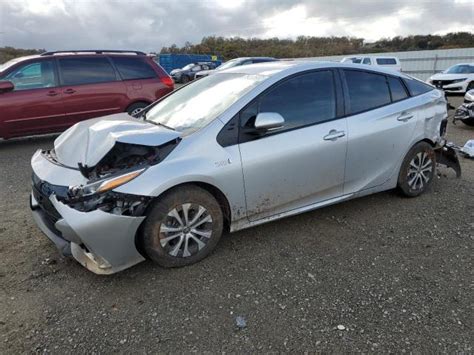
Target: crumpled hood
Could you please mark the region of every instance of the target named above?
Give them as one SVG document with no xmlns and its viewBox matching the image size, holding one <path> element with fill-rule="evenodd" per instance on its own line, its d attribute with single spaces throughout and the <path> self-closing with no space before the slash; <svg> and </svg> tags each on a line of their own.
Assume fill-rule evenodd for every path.
<svg viewBox="0 0 474 355">
<path fill-rule="evenodd" d="M 464 78 L 467 78 L 471 75 L 467 73 L 461 74 L 449 74 L 439 73 L 434 75 L 429 79 L 434 80 L 452 80 Z"/>
<path fill-rule="evenodd" d="M 112 148 L 116 142 L 149 146 L 159 146 L 179 137 L 180 133 L 151 123 L 133 118 L 126 113 L 121 113 L 112 115 L 83 121 L 71 127 L 59 136 L 54 142 L 54 147 L 57 159 L 60 163 L 70 167 L 76 168 L 80 162 L 83 166 L 94 167 Z"/>
</svg>

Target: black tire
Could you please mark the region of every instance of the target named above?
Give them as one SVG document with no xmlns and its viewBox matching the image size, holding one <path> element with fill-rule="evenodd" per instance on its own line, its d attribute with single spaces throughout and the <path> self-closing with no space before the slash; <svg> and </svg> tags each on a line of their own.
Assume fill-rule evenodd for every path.
<svg viewBox="0 0 474 355">
<path fill-rule="evenodd" d="M 404 195 L 410 197 L 414 197 L 418 196 L 427 190 L 431 185 L 433 181 L 436 167 L 436 162 L 435 153 L 431 145 L 426 142 L 419 142 L 411 148 L 405 157 L 400 170 L 398 180 L 397 189 Z M 420 169 L 428 163 L 428 159 L 431 163 L 422 169 Z M 414 166 L 419 166 L 419 169 Z"/>
<path fill-rule="evenodd" d="M 468 85 L 466 91 L 466 92 L 470 90 L 474 89 L 474 81 L 471 81 Z"/>
<path fill-rule="evenodd" d="M 474 118 L 472 117 L 469 118 L 460 120 L 466 125 L 469 126 L 472 126 L 470 127 L 474 126 Z"/>
<path fill-rule="evenodd" d="M 130 115 L 136 114 L 140 111 L 142 110 L 149 105 L 148 103 L 144 102 L 138 102 L 131 104 L 126 110 L 126 112 Z"/>
<path fill-rule="evenodd" d="M 188 83 L 190 80 L 190 78 L 186 75 L 182 75 L 181 78 L 181 83 L 184 84 Z"/>
<path fill-rule="evenodd" d="M 144 251 L 151 260 L 164 267 L 181 267 L 195 263 L 203 259 L 214 250 L 223 233 L 223 214 L 218 202 L 211 193 L 194 185 L 185 185 L 173 189 L 162 196 L 155 202 L 147 215 L 142 234 L 142 243 Z M 211 233 L 209 238 L 194 233 L 198 227 L 192 228 L 188 226 L 188 231 L 183 231 L 183 227 L 178 224 L 176 219 L 170 217 L 170 213 L 176 211 L 184 223 L 184 205 L 190 204 L 194 209 L 189 209 L 188 217 L 191 221 L 198 213 L 198 208 L 202 207 L 207 211 L 197 220 L 197 224 L 210 216 L 212 222 L 206 222 L 199 225 L 207 227 L 206 231 L 200 229 L 201 233 Z M 183 236 L 174 237 L 163 232 L 163 228 L 181 229 L 181 232 L 172 231 Z M 195 236 L 206 244 L 202 247 L 196 240 Z M 192 254 L 185 256 L 185 248 Z M 176 255 L 171 255 L 175 249 L 179 250 Z M 172 239 L 165 243 L 167 237 Z M 194 236 L 188 238 L 188 233 Z M 172 222 L 176 224 L 170 226 Z"/>
</svg>

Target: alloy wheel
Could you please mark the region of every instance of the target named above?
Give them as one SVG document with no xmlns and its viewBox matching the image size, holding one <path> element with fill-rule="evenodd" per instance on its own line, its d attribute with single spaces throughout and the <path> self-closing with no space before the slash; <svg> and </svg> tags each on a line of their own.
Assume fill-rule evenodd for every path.
<svg viewBox="0 0 474 355">
<path fill-rule="evenodd" d="M 433 169 L 433 162 L 429 155 L 425 152 L 418 152 L 413 158 L 410 162 L 407 175 L 407 180 L 409 187 L 413 190 L 422 190 L 426 184 L 427 185 L 431 178 L 431 174 Z"/>
<path fill-rule="evenodd" d="M 184 258 L 192 256 L 196 254 L 206 246 L 212 235 L 213 223 L 211 215 L 206 208 L 198 204 L 186 203 L 172 209 L 168 212 L 167 216 L 160 226 L 160 243 L 162 248 L 170 255 L 174 257 L 180 257 Z"/>
</svg>

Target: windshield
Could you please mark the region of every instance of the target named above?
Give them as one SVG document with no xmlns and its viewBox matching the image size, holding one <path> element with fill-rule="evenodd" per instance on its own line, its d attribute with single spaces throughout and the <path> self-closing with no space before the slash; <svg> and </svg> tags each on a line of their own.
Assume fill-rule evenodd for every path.
<svg viewBox="0 0 474 355">
<path fill-rule="evenodd" d="M 205 77 L 186 86 L 165 98 L 149 110 L 146 114 L 146 120 L 157 124 L 161 124 L 181 132 L 188 134 L 198 130 L 208 124 L 222 113 L 241 97 L 258 84 L 267 78 L 266 76 L 228 73 L 217 73 L 214 75 Z"/>
<path fill-rule="evenodd" d="M 232 59 L 234 60 L 230 60 L 224 63 L 218 67 L 219 70 L 223 70 L 226 69 L 231 68 L 238 65 L 240 62 L 240 60 L 236 59 Z"/>
<path fill-rule="evenodd" d="M 189 70 L 193 68 L 195 64 L 189 64 L 185 66 L 181 69 L 184 70 Z"/>
<path fill-rule="evenodd" d="M 467 65 L 456 65 L 451 67 L 447 69 L 444 73 L 451 74 L 467 74 L 474 73 L 474 65 L 470 65 L 466 64 Z"/>
</svg>

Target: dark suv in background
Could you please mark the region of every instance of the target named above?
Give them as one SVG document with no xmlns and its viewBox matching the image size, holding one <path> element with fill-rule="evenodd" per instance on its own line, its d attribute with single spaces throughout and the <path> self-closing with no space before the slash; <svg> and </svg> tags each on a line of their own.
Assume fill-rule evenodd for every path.
<svg viewBox="0 0 474 355">
<path fill-rule="evenodd" d="M 173 90 L 174 86 L 173 80 L 162 68 L 143 52 L 135 51 L 103 50 L 81 50 L 48 52 L 38 55 L 14 59 L 0 66 L 0 138 L 7 138 L 46 133 L 59 132 L 82 120 L 122 112 L 135 113 Z"/>
</svg>

